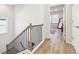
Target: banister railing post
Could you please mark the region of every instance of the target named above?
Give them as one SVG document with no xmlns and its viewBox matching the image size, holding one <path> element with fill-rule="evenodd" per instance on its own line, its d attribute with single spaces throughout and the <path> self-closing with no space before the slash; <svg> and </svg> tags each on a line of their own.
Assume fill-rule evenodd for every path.
<svg viewBox="0 0 79 59">
<path fill-rule="evenodd" d="M 32 24 L 30 22 L 29 33 L 29 37 L 28 48 L 31 52 L 32 50 Z"/>
<path fill-rule="evenodd" d="M 6 52 L 8 55 L 8 45 L 6 45 Z"/>
</svg>

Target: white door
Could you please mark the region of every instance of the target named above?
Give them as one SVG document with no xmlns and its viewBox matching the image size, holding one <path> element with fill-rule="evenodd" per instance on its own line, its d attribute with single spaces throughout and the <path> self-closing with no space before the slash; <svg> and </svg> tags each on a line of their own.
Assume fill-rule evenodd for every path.
<svg viewBox="0 0 79 59">
<path fill-rule="evenodd" d="M 77 53 L 79 53 L 79 5 L 73 5 L 72 8 L 72 31 L 73 43 L 71 44 L 73 44 L 75 48 Z"/>
</svg>

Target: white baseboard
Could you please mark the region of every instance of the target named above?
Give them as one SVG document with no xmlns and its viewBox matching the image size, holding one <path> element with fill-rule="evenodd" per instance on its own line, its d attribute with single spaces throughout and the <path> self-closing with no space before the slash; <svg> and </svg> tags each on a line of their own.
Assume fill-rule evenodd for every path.
<svg viewBox="0 0 79 59">
<path fill-rule="evenodd" d="M 42 40 L 32 51 L 31 53 L 33 54 L 43 43 L 45 40 Z"/>
</svg>

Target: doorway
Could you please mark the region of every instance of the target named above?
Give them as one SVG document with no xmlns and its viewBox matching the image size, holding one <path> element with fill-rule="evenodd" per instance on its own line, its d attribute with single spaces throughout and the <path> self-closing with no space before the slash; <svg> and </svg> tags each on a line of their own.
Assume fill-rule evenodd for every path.
<svg viewBox="0 0 79 59">
<path fill-rule="evenodd" d="M 63 34 L 63 11 L 64 5 L 57 5 L 55 6 L 51 6 L 50 9 L 50 39 L 53 44 L 52 45 L 58 46 L 60 44 Z"/>
</svg>

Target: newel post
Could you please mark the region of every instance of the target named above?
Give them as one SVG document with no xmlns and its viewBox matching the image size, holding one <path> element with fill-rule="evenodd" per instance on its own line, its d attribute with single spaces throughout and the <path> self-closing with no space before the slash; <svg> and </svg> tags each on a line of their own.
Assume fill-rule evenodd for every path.
<svg viewBox="0 0 79 59">
<path fill-rule="evenodd" d="M 30 23 L 29 30 L 29 41 L 28 46 L 30 51 L 32 51 L 32 23 Z"/>
</svg>

